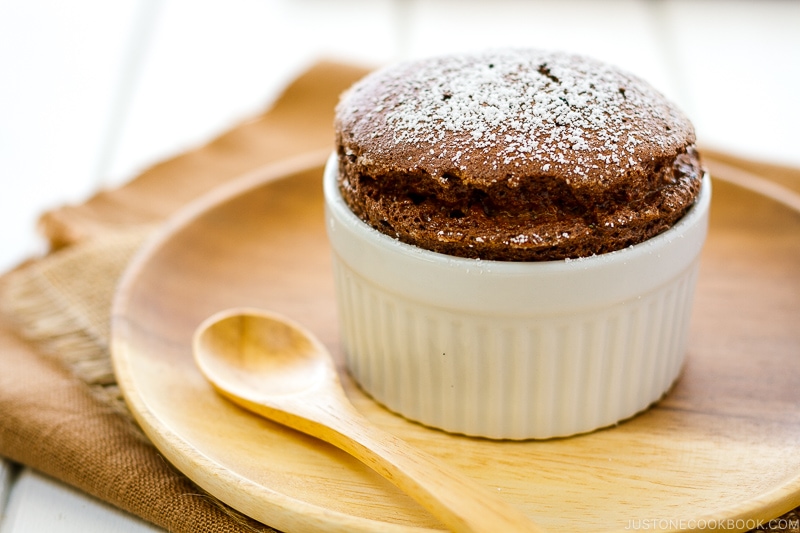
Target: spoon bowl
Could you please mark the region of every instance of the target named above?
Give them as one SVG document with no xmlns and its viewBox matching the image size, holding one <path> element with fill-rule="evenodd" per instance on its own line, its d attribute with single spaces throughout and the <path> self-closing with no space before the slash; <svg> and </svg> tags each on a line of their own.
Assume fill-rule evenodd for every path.
<svg viewBox="0 0 800 533">
<path fill-rule="evenodd" d="M 474 532 L 485 531 L 532 532 L 543 531 L 518 509 L 474 481 L 372 424 L 352 406 L 342 388 L 331 355 L 314 336 L 298 324 L 280 315 L 249 308 L 226 310 L 209 318 L 198 327 L 193 340 L 194 355 L 197 365 L 216 390 L 232 401 L 258 414 L 327 442 L 347 452 L 383 476 L 427 509 L 452 531 Z"/>
<path fill-rule="evenodd" d="M 335 375 L 332 359 L 318 355 L 324 348 L 297 325 L 277 315 L 252 311 L 217 314 L 200 329 L 195 341 L 196 360 L 206 376 L 213 375 L 216 383 L 225 383 L 225 390 L 236 389 L 237 394 L 246 396 L 253 401 L 268 397 L 309 392 L 323 385 Z"/>
</svg>

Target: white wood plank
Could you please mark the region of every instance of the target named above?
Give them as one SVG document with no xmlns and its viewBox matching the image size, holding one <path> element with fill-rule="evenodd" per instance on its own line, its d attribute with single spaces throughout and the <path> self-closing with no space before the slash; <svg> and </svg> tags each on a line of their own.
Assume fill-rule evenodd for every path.
<svg viewBox="0 0 800 533">
<path fill-rule="evenodd" d="M 8 499 L 12 485 L 13 473 L 13 465 L 8 461 L 0 457 L 0 524 L 2 524 Z"/>
<path fill-rule="evenodd" d="M 36 533 L 57 531 L 61 533 L 155 533 L 162 530 L 120 510 L 83 494 L 67 486 L 25 468 L 14 485 L 8 503 L 6 515 L 0 525 L 0 533 Z"/>
<path fill-rule="evenodd" d="M 539 0 L 535 1 L 501 0 L 486 2 L 479 0 L 418 0 L 408 5 L 407 22 L 409 34 L 405 55 L 411 57 L 501 47 L 531 47 L 562 50 L 592 56 L 617 65 L 647 80 L 671 98 L 675 97 L 676 89 L 663 62 L 654 25 L 657 21 L 652 17 L 646 0 L 612 0 L 600 2 L 589 0 Z"/>
<path fill-rule="evenodd" d="M 127 179 L 152 164 L 203 142 L 239 121 L 261 111 L 292 78 L 315 61 L 324 58 L 342 59 L 373 64 L 385 61 L 395 50 L 395 36 L 391 30 L 392 5 L 391 1 L 352 0 L 333 2 L 318 0 L 233 0 L 226 2 L 195 2 L 191 0 L 168 0 L 163 7 L 147 55 L 141 79 L 136 88 L 109 174 L 112 184 Z"/>
<path fill-rule="evenodd" d="M 0 270 L 5 270 L 25 256 L 41 249 L 34 232 L 36 216 L 44 209 L 66 202 L 78 201 L 93 191 L 97 184 L 96 167 L 108 127 L 118 83 L 125 66 L 122 61 L 129 38 L 130 24 L 140 0 L 122 0 L 111 2 L 100 0 L 76 0 L 69 2 L 54 0 L 4 0 L 0 5 L 0 131 L 0 179 L 5 191 L 0 197 Z"/>
<path fill-rule="evenodd" d="M 721 2 L 713 0 L 676 0 L 661 4 L 661 10 L 669 31 L 670 46 L 681 69 L 682 76 L 681 85 L 686 87 L 688 111 L 694 120 L 701 142 L 745 156 L 800 166 L 797 126 L 800 121 L 800 3 L 775 0 L 764 0 L 757 2 Z"/>
</svg>

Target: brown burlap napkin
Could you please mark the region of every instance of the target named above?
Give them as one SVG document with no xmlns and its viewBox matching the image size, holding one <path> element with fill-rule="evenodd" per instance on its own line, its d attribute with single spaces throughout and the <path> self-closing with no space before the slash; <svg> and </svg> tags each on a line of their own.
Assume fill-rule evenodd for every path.
<svg viewBox="0 0 800 533">
<path fill-rule="evenodd" d="M 41 228 L 55 251 L 2 277 L 0 288 L 0 455 L 38 470 L 173 532 L 274 531 L 237 513 L 206 494 L 168 464 L 142 434 L 126 410 L 117 390 L 108 354 L 109 310 L 116 283 L 135 249 L 157 224 L 192 200 L 220 184 L 263 166 L 305 154 L 331 151 L 333 110 L 339 94 L 367 71 L 360 68 L 321 62 L 294 81 L 267 112 L 230 130 L 204 146 L 155 166 L 121 188 L 101 192 L 81 205 L 63 207 L 42 216 Z"/>
<path fill-rule="evenodd" d="M 151 168 L 124 187 L 99 193 L 82 205 L 64 207 L 44 215 L 40 224 L 55 251 L 3 277 L 0 287 L 0 455 L 42 471 L 170 531 L 273 531 L 239 514 L 204 493 L 173 468 L 159 454 L 135 425 L 119 395 L 108 356 L 109 308 L 117 280 L 132 254 L 156 225 L 190 201 L 226 181 L 263 166 L 306 154 L 325 154 L 331 149 L 333 109 L 339 93 L 366 72 L 360 68 L 321 62 L 294 82 L 268 112 L 234 128 L 206 145 Z M 716 176 L 762 184 L 763 192 L 800 205 L 800 171 L 749 161 L 706 150 L 706 161 Z M 795 510 L 788 515 L 785 524 L 797 523 Z"/>
</svg>

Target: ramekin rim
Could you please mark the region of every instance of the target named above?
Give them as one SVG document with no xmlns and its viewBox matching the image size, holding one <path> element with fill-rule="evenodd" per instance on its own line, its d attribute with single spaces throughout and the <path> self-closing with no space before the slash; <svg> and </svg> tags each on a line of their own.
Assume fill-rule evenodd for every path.
<svg viewBox="0 0 800 533">
<path fill-rule="evenodd" d="M 508 261 L 461 257 L 433 251 L 407 243 L 381 232 L 358 217 L 348 206 L 341 195 L 337 183 L 338 156 L 334 151 L 326 163 L 323 180 L 324 194 L 326 205 L 333 210 L 336 218 L 351 225 L 352 229 L 373 239 L 373 244 L 393 249 L 397 252 L 416 257 L 420 260 L 468 270 L 478 268 L 506 274 L 527 274 L 531 270 L 582 270 L 610 263 L 625 262 L 643 254 L 652 254 L 654 250 L 664 247 L 676 238 L 680 238 L 686 230 L 701 221 L 707 212 L 711 197 L 711 182 L 709 173 L 705 171 L 702 178 L 701 189 L 694 203 L 684 215 L 670 228 L 642 242 L 620 249 L 604 253 L 584 257 L 542 261 Z"/>
</svg>

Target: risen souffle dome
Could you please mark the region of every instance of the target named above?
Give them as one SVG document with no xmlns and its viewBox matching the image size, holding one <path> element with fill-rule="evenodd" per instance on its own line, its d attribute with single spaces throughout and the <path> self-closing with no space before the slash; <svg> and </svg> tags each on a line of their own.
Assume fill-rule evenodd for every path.
<svg viewBox="0 0 800 533">
<path fill-rule="evenodd" d="M 614 67 L 586 57 L 536 50 L 501 50 L 469 55 L 454 55 L 398 64 L 372 73 L 347 90 L 337 106 L 335 124 L 341 194 L 353 212 L 376 229 L 412 245 L 450 255 L 491 260 L 530 261 L 575 258 L 613 251 L 644 241 L 671 227 L 692 205 L 700 189 L 702 175 L 692 124 L 676 107 L 645 82 Z"/>
</svg>

